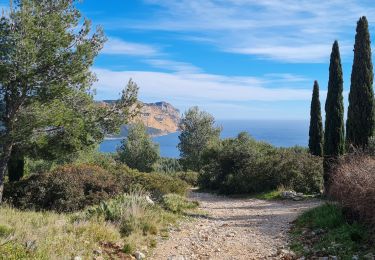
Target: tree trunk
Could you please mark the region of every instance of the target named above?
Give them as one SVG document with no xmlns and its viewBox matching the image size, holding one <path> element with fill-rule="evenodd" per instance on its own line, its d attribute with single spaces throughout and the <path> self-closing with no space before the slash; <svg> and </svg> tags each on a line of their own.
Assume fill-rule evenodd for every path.
<svg viewBox="0 0 375 260">
<path fill-rule="evenodd" d="M 3 196 L 4 180 L 7 168 L 7 165 L 10 158 L 13 146 L 13 143 L 11 142 L 6 142 L 3 147 L 3 150 L 1 155 L 0 156 L 0 204 L 2 201 Z"/>
</svg>

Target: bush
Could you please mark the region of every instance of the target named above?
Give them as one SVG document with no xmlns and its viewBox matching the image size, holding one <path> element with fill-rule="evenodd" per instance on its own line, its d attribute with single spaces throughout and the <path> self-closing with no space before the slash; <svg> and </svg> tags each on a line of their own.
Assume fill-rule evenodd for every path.
<svg viewBox="0 0 375 260">
<path fill-rule="evenodd" d="M 67 212 L 80 210 L 88 206 L 96 204 L 120 194 L 126 193 L 131 191 L 138 187 L 148 191 L 154 198 L 159 199 L 164 195 L 170 193 L 174 193 L 184 195 L 189 186 L 186 182 L 176 177 L 168 176 L 164 174 L 152 173 L 141 173 L 135 170 L 132 170 L 125 165 L 115 164 L 108 167 L 109 171 L 98 166 L 83 164 L 78 165 L 67 165 L 58 167 L 48 173 L 33 175 L 18 182 L 5 184 L 4 199 L 16 207 L 24 209 L 47 210 L 52 210 L 60 212 Z M 108 165 L 102 162 L 101 165 Z"/>
<path fill-rule="evenodd" d="M 26 179 L 15 183 L 10 183 L 5 186 L 4 199 L 17 207 L 22 209 L 29 208 L 37 210 L 52 210 L 60 212 L 66 212 L 79 210 L 90 205 L 96 204 L 113 196 L 122 192 L 122 188 L 120 184 L 113 175 L 99 167 L 88 165 L 67 165 L 57 168 L 49 173 L 33 175 Z"/>
<path fill-rule="evenodd" d="M 299 192 L 319 192 L 322 184 L 322 162 L 321 158 L 310 155 L 305 149 L 297 148 L 275 148 L 268 144 L 255 141 L 247 133 L 242 133 L 236 138 L 231 138 L 222 141 L 220 145 L 211 148 L 205 151 L 204 157 L 205 165 L 200 173 L 198 181 L 200 186 L 203 188 L 213 189 L 226 194 L 241 194 L 269 191 L 281 186 L 295 190 Z"/>
<path fill-rule="evenodd" d="M 178 159 L 172 158 L 160 158 L 155 166 L 155 171 L 158 172 L 162 173 L 166 173 L 171 174 L 169 173 L 174 173 L 183 171 L 183 168 Z"/>
<path fill-rule="evenodd" d="M 184 195 L 189 187 L 189 185 L 184 181 L 174 177 L 163 174 L 157 173 L 141 173 L 136 171 L 132 171 L 126 168 L 121 166 L 116 169 L 118 169 L 117 174 L 119 175 L 120 181 L 124 185 L 126 192 L 136 187 L 142 188 L 150 192 L 153 197 L 157 199 L 161 198 L 164 194 L 173 193 Z"/>
<path fill-rule="evenodd" d="M 346 211 L 347 215 L 354 220 L 359 220 L 369 224 L 375 227 L 375 201 L 375 157 L 365 155 L 357 154 L 355 155 L 349 155 L 340 159 L 332 174 L 332 182 L 329 191 L 329 195 L 340 203 Z"/>
</svg>

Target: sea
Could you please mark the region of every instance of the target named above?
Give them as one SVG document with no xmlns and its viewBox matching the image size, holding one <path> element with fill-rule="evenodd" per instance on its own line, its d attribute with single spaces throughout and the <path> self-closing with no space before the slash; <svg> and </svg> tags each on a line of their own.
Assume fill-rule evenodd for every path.
<svg viewBox="0 0 375 260">
<path fill-rule="evenodd" d="M 247 132 L 257 140 L 267 142 L 278 147 L 291 147 L 296 145 L 306 147 L 308 143 L 309 122 L 304 120 L 218 120 L 217 125 L 222 127 L 221 137 L 224 138 L 236 137 L 241 132 Z M 156 137 L 153 138 L 154 142 L 159 144 L 160 148 L 160 153 L 162 157 L 179 158 L 179 152 L 177 148 L 179 132 L 168 134 L 168 135 Z M 116 150 L 121 144 L 121 139 L 106 139 L 101 143 L 99 148 L 101 152 L 109 153 L 116 152 Z"/>
</svg>

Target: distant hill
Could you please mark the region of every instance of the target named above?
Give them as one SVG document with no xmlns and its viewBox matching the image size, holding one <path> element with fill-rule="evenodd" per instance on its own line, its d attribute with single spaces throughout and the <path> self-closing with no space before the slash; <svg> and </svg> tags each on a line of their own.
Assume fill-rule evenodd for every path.
<svg viewBox="0 0 375 260">
<path fill-rule="evenodd" d="M 180 111 L 169 103 L 162 101 L 163 102 L 149 103 L 141 103 L 142 107 L 139 116 L 134 119 L 133 122 L 139 120 L 140 120 L 147 126 L 149 134 L 153 136 L 160 136 L 176 132 L 180 129 L 178 126 L 181 118 L 180 115 Z M 115 136 L 107 136 L 113 138 L 118 138 L 126 136 L 128 132 L 128 125 L 122 125 L 120 134 Z M 102 102 L 109 104 L 116 102 L 113 100 L 103 100 Z"/>
</svg>

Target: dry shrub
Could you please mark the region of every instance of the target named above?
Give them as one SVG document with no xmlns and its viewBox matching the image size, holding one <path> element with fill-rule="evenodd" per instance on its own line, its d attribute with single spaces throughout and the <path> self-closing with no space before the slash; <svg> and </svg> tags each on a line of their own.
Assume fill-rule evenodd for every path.
<svg viewBox="0 0 375 260">
<path fill-rule="evenodd" d="M 362 154 L 356 154 L 354 155 L 349 155 L 341 158 L 338 164 L 333 171 L 332 178 L 332 183 L 329 191 L 329 195 L 340 203 L 349 215 L 348 216 L 354 220 L 362 221 L 375 227 L 375 157 Z"/>
</svg>

